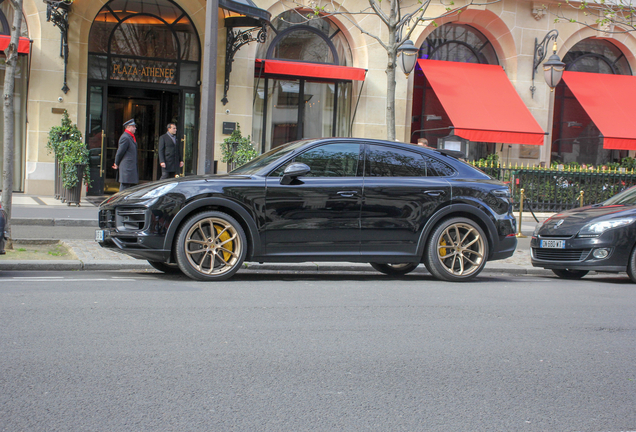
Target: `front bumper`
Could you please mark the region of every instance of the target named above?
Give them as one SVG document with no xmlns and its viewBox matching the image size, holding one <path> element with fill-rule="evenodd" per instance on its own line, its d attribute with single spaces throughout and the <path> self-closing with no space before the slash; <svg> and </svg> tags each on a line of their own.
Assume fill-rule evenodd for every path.
<svg viewBox="0 0 636 432">
<path fill-rule="evenodd" d="M 133 202 L 124 204 L 102 205 L 99 210 L 99 226 L 103 240 L 98 240 L 99 245 L 110 250 L 128 255 L 135 258 L 152 261 L 171 262 L 171 249 L 165 247 L 167 229 L 179 206 L 160 198 L 160 199 L 147 202 Z"/>
<path fill-rule="evenodd" d="M 590 238 L 581 238 L 577 237 L 563 238 L 550 237 L 549 240 L 565 240 L 565 249 L 540 248 L 541 237 L 531 237 L 531 262 L 533 266 L 549 269 L 562 269 L 591 271 L 622 272 L 626 271 L 629 257 L 633 247 L 633 240 L 628 239 L 618 233 L 606 233 L 598 237 Z M 606 258 L 599 259 L 592 256 L 595 249 L 609 249 L 610 253 Z"/>
</svg>

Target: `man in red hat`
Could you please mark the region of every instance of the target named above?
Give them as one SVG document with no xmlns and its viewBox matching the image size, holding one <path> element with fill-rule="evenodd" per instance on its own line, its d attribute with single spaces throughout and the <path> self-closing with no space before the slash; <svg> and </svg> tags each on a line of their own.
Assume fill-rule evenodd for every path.
<svg viewBox="0 0 636 432">
<path fill-rule="evenodd" d="M 120 192 L 134 185 L 138 184 L 139 180 L 137 162 L 137 145 L 135 136 L 136 126 L 134 118 L 124 123 L 125 130 L 120 138 L 113 168 L 118 171 L 118 180 L 120 183 Z"/>
</svg>

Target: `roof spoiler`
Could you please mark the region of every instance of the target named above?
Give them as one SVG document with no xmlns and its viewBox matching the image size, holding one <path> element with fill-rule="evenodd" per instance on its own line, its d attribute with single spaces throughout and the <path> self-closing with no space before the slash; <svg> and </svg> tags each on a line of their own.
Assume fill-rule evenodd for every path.
<svg viewBox="0 0 636 432">
<path fill-rule="evenodd" d="M 465 159 L 466 155 L 461 151 L 446 149 L 433 149 L 436 151 L 444 155 L 452 157 L 458 159 Z"/>
</svg>

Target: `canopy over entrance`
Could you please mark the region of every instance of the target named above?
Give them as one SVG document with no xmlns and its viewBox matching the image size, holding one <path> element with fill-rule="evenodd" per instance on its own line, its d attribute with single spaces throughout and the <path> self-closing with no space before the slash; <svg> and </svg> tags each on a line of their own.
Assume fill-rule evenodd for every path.
<svg viewBox="0 0 636 432">
<path fill-rule="evenodd" d="M 634 122 L 636 115 L 636 108 L 634 104 L 636 97 L 636 77 L 631 75 L 616 75 L 566 71 L 563 75 L 563 80 L 588 115 L 600 131 L 603 137 L 603 148 L 617 150 L 636 150 L 636 126 Z"/>
<path fill-rule="evenodd" d="M 427 60 L 418 60 L 421 69 L 451 121 L 455 135 L 471 141 L 519 144 L 543 145 L 545 133 L 531 114 L 510 82 L 501 66 L 480 64 Z"/>
<path fill-rule="evenodd" d="M 256 59 L 256 73 L 258 76 L 260 68 L 264 65 L 263 73 L 267 75 L 282 75 L 330 80 L 365 81 L 366 69 L 327 64 L 274 60 Z"/>
</svg>

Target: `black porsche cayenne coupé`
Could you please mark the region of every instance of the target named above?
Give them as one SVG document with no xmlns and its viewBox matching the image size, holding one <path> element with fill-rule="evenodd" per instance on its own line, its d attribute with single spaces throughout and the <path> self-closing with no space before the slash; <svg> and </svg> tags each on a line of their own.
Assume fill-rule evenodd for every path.
<svg viewBox="0 0 636 432">
<path fill-rule="evenodd" d="M 617 273 L 626 271 L 632 281 L 636 283 L 636 186 L 616 195 L 605 202 L 575 209 L 555 215 L 536 228 L 531 241 L 533 266 L 551 269 L 559 277 L 569 279 L 583 278 L 590 270 Z"/>
<path fill-rule="evenodd" d="M 197 280 L 225 280 L 238 271 L 244 261 L 261 262 L 343 261 L 369 263 L 378 271 L 388 274 L 406 274 L 423 262 L 436 278 L 449 281 L 467 281 L 478 275 L 488 260 L 504 259 L 512 255 L 516 246 L 515 223 L 507 186 L 443 151 L 430 150 L 410 144 L 358 139 L 330 138 L 298 141 L 273 149 L 228 174 L 185 177 L 141 185 L 118 193 L 101 204 L 96 239 L 104 247 L 146 260 L 162 272 L 180 271 Z"/>
</svg>

